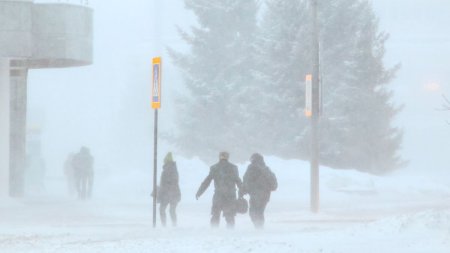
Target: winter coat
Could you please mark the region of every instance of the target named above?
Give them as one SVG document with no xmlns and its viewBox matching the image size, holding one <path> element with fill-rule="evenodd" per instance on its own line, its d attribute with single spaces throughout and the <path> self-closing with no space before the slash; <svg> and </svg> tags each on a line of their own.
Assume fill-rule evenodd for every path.
<svg viewBox="0 0 450 253">
<path fill-rule="evenodd" d="M 76 178 L 92 178 L 93 176 L 93 168 L 94 158 L 88 153 L 81 152 L 76 154 L 73 158 L 72 163 L 72 167 L 74 171 L 74 174 Z"/>
<path fill-rule="evenodd" d="M 274 173 L 264 163 L 254 162 L 249 165 L 245 174 L 243 178 L 243 194 L 248 193 L 252 197 L 269 201 L 271 192 L 272 191 L 276 190 L 277 186 L 277 180 Z"/>
<path fill-rule="evenodd" d="M 209 174 L 204 180 L 201 185 L 197 193 L 197 196 L 200 196 L 209 186 L 212 180 L 214 180 L 215 193 L 215 197 L 220 198 L 236 198 L 236 185 L 239 190 L 242 186 L 242 182 L 239 176 L 238 170 L 237 166 L 231 163 L 224 159 L 221 159 L 216 165 L 211 166 Z"/>
<path fill-rule="evenodd" d="M 164 164 L 163 167 L 158 194 L 158 198 L 161 203 L 175 202 L 179 202 L 181 198 L 181 194 L 179 186 L 179 177 L 177 169 L 176 162 L 171 161 Z"/>
</svg>

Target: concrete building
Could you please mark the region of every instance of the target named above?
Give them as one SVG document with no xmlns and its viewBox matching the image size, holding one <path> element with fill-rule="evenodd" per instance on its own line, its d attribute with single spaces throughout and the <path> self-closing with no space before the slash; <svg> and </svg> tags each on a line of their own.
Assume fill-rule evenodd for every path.
<svg viewBox="0 0 450 253">
<path fill-rule="evenodd" d="M 24 189 L 24 174 L 26 167 L 26 128 L 27 98 L 27 77 L 29 69 L 59 68 L 90 65 L 92 61 L 92 42 L 93 34 L 92 27 L 93 13 L 91 9 L 86 6 L 58 2 L 36 3 L 31 0 L 0 0 L 0 197 L 4 196 L 19 197 L 23 195 Z"/>
</svg>

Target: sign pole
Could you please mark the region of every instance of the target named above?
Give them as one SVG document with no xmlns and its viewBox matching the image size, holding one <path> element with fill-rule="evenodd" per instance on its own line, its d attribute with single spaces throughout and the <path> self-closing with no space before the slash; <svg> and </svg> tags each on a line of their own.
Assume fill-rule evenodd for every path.
<svg viewBox="0 0 450 253">
<path fill-rule="evenodd" d="M 158 124 L 158 110 L 161 106 L 161 57 L 155 57 L 152 61 L 152 107 L 154 110 L 154 155 L 153 153 L 154 158 L 153 179 L 153 227 L 156 228 L 156 212 L 158 191 L 157 186 L 157 146 Z"/>
<path fill-rule="evenodd" d="M 157 186 L 157 143 L 158 123 L 158 109 L 155 109 L 154 112 L 154 155 L 153 182 L 153 227 L 156 227 L 156 218 L 157 198 L 158 191 Z"/>
</svg>

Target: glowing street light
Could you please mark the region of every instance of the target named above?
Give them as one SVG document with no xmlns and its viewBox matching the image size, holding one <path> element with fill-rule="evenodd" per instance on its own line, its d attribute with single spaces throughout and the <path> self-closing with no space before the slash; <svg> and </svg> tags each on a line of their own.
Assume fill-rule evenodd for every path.
<svg viewBox="0 0 450 253">
<path fill-rule="evenodd" d="M 435 82 L 429 82 L 424 85 L 424 90 L 428 92 L 437 92 L 441 90 L 441 85 L 439 83 Z"/>
</svg>

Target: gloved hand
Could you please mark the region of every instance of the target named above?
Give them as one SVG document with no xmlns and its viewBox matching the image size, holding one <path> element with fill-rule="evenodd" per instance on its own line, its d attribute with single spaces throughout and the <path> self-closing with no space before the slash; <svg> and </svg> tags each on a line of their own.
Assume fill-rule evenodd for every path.
<svg viewBox="0 0 450 253">
<path fill-rule="evenodd" d="M 200 196 L 198 193 L 197 193 L 195 197 L 196 197 L 196 200 L 198 200 Z"/>
</svg>

